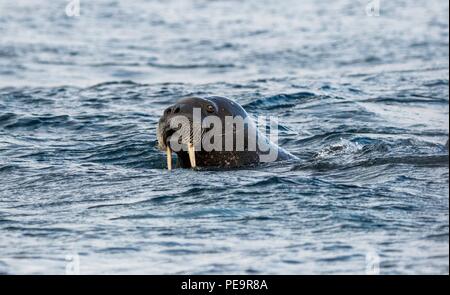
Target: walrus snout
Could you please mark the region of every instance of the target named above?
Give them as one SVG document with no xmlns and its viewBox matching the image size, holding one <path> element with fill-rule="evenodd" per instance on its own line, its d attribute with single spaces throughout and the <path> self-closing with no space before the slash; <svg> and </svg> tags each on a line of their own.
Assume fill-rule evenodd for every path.
<svg viewBox="0 0 450 295">
<path fill-rule="evenodd" d="M 170 128 L 165 128 L 162 132 L 162 142 L 164 145 L 165 146 L 169 146 L 169 142 L 171 137 L 176 131 L 176 129 L 173 129 L 169 127 Z"/>
<path fill-rule="evenodd" d="M 179 145 L 186 146 L 189 158 L 189 163 L 190 167 L 195 168 L 196 164 L 195 150 L 194 145 L 196 142 L 194 138 L 195 131 L 193 131 L 193 125 L 194 107 L 192 104 L 178 103 L 167 108 L 160 119 L 158 126 L 158 136 L 159 148 L 166 151 L 167 159 L 167 166 L 170 171 L 172 168 L 172 152 L 173 152 L 171 144 L 172 137 L 177 133 L 178 143 Z M 181 152 L 179 149 L 174 152 Z"/>
<path fill-rule="evenodd" d="M 176 133 L 178 129 L 176 128 L 171 127 L 170 120 L 168 122 L 165 118 L 161 118 L 160 122 L 157 129 L 158 146 L 160 150 L 166 150 L 167 147 L 170 146 L 170 141 L 172 136 Z"/>
<path fill-rule="evenodd" d="M 169 142 L 173 134 L 178 131 L 183 134 L 184 129 L 186 129 L 186 133 L 192 128 L 193 116 L 193 107 L 187 104 L 180 104 L 178 103 L 167 108 L 163 113 L 159 121 L 158 128 L 158 137 L 159 145 L 160 149 L 165 150 L 168 145 L 169 147 Z M 190 137 L 190 134 L 185 134 L 186 137 Z M 186 126 L 186 122 L 188 123 L 189 126 Z"/>
</svg>

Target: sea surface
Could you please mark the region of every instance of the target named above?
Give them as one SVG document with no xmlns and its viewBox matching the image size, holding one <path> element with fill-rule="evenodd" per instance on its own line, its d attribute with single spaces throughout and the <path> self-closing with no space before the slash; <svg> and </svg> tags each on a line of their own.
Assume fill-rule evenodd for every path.
<svg viewBox="0 0 450 295">
<path fill-rule="evenodd" d="M 379 8 L 366 12 L 367 1 L 266 0 L 230 1 L 191 0 L 187 1 L 80 1 L 80 16 L 66 16 L 67 1 L 0 1 L 0 274 L 365 274 L 449 274 L 449 153 L 446 144 L 449 133 L 449 4 L 447 0 L 379 1 Z M 156 148 L 156 124 L 164 108 L 187 95 L 223 95 L 238 101 L 252 115 L 272 115 L 280 121 L 278 144 L 298 157 L 298 161 L 238 170 L 166 170 L 165 155 Z"/>
</svg>

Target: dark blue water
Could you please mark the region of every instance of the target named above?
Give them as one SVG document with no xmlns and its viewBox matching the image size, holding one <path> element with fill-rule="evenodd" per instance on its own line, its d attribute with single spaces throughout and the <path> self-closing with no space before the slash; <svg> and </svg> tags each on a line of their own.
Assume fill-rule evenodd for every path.
<svg viewBox="0 0 450 295">
<path fill-rule="evenodd" d="M 65 274 L 68 255 L 79 255 L 80 273 L 221 274 L 301 274 L 364 273 L 375 256 L 382 274 L 440 274 L 449 272 L 449 162 L 446 144 L 449 132 L 449 17 L 447 0 L 381 1 L 380 16 L 369 17 L 365 12 L 366 1 L 163 1 L 81 1 L 80 17 L 70 18 L 65 15 L 66 1 L 0 1 L 0 273 L 20 274 L 43 273 Z M 184 95 L 225 95 L 241 103 L 249 113 L 278 116 L 280 125 L 279 145 L 299 157 L 300 161 L 249 169 L 220 171 L 165 170 L 165 157 L 156 147 L 156 124 L 163 110 Z"/>
</svg>

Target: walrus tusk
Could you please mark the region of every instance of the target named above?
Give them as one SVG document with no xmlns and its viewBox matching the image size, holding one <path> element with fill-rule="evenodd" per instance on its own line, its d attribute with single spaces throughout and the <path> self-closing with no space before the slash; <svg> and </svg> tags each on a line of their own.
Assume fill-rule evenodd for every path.
<svg viewBox="0 0 450 295">
<path fill-rule="evenodd" d="M 188 150 L 190 161 L 191 167 L 193 168 L 197 167 L 196 166 L 195 151 L 194 146 L 192 143 L 188 144 Z"/>
<path fill-rule="evenodd" d="M 168 170 L 172 170 L 172 152 L 170 147 L 168 147 L 166 148 L 167 160 L 167 164 Z"/>
</svg>

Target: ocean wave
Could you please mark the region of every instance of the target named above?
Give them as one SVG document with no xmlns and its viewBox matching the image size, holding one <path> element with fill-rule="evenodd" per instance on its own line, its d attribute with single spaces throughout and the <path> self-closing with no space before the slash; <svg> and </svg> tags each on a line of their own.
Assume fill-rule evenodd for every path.
<svg viewBox="0 0 450 295">
<path fill-rule="evenodd" d="M 304 103 L 311 100 L 317 99 L 321 99 L 321 97 L 314 94 L 310 92 L 297 92 L 299 93 L 285 94 L 279 94 L 272 96 L 264 98 L 260 98 L 243 105 L 244 109 L 255 110 L 255 109 L 262 110 L 274 110 L 284 108 L 291 108 L 297 105 L 297 104 Z"/>
</svg>

